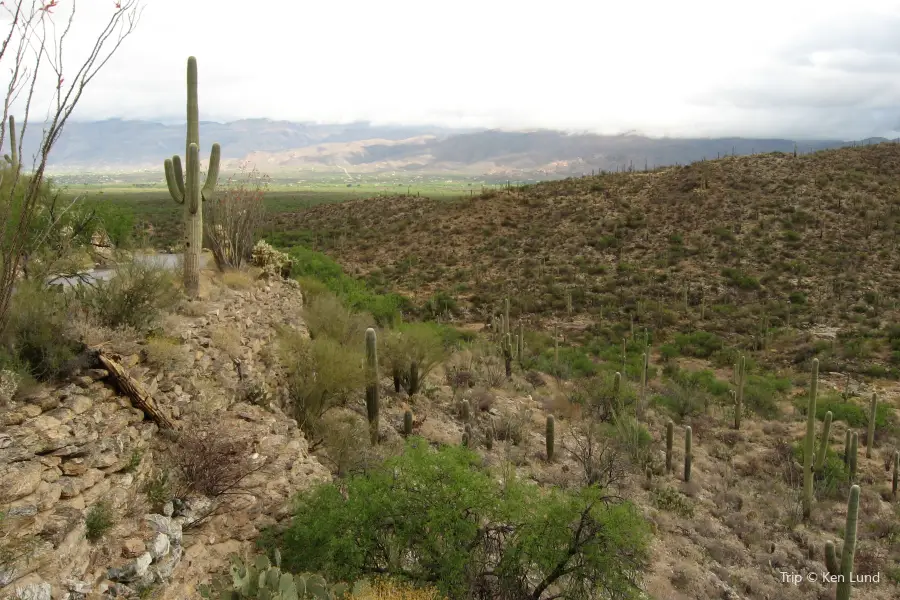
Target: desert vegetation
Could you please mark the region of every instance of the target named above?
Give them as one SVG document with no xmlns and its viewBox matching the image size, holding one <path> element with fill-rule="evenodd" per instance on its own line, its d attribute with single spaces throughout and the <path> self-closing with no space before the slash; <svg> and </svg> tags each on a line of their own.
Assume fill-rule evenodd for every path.
<svg viewBox="0 0 900 600">
<path fill-rule="evenodd" d="M 134 216 L 65 200 L 43 171 L 55 137 L 90 78 L 76 80 L 44 140 L 38 163 L 26 170 L 8 97 L 0 137 L 9 136 L 11 151 L 0 170 L 4 210 L 0 291 L 0 376 L 4 497 L 0 498 L 0 572 L 4 589 L 55 565 L 41 550 L 64 554 L 83 538 L 87 548 L 77 560 L 99 571 L 106 597 L 163 597 L 185 571 L 191 594 L 212 598 L 532 599 L 895 598 L 900 594 L 900 417 L 900 348 L 894 275 L 900 264 L 895 242 L 900 146 L 890 144 L 809 154 L 731 157 L 679 167 L 574 178 L 439 201 L 408 196 L 357 200 L 273 215 L 265 211 L 266 177 L 252 170 L 218 184 L 219 145 L 213 144 L 206 174 L 200 170 L 197 61 L 188 58 L 186 156 L 165 160 L 161 171 L 179 213 L 181 272 L 132 260 L 128 242 L 140 236 Z M 125 38 L 137 20 L 136 4 L 120 3 L 100 40 Z M 231 564 L 191 571 L 206 545 L 232 549 Z M 34 3 L 12 27 L 30 36 L 54 3 Z M 147 541 L 117 536 L 130 521 L 154 526 Z M 90 277 L 91 265 L 114 265 L 109 279 Z M 190 560 L 180 562 L 186 537 L 195 542 Z M 201 267 L 204 244 L 212 253 L 212 267 Z M 92 54 L 85 74 L 104 64 Z M 79 527 L 58 525 L 74 513 Z"/>
</svg>

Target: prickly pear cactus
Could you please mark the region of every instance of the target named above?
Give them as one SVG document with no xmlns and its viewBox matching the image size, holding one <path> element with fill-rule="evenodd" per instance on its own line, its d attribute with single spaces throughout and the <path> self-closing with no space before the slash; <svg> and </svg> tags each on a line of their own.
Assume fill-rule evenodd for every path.
<svg viewBox="0 0 900 600">
<path fill-rule="evenodd" d="M 354 596 L 369 585 L 366 581 L 357 582 L 352 589 L 345 583 L 330 585 L 321 575 L 306 573 L 295 575 L 280 571 L 280 555 L 276 549 L 274 566 L 266 556 L 257 556 L 253 561 L 246 564 L 237 556 L 232 556 L 232 563 L 229 576 L 219 577 L 210 584 L 201 585 L 199 591 L 203 598 L 215 600 L 240 600 L 247 599 L 270 600 L 337 600 Z"/>
</svg>

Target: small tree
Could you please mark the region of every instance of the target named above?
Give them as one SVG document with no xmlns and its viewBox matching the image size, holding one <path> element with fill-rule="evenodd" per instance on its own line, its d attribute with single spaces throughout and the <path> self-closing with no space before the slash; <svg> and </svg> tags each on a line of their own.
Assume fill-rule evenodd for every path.
<svg viewBox="0 0 900 600">
<path fill-rule="evenodd" d="M 204 223 L 207 243 L 213 254 L 218 269 L 239 268 L 250 258 L 258 230 L 264 217 L 263 200 L 269 184 L 269 177 L 260 173 L 255 167 L 248 171 L 245 163 L 241 166 L 239 175 L 232 176 L 218 191 L 214 199 L 203 204 L 205 214 Z"/>
<path fill-rule="evenodd" d="M 9 133 L 10 150 L 7 160 L 9 167 L 0 183 L 0 317 L 0 330 L 5 329 L 8 322 L 12 291 L 23 260 L 35 237 L 31 235 L 38 209 L 45 191 L 45 171 L 50 153 L 87 86 L 137 25 L 142 9 L 141 0 L 118 0 L 112 8 L 111 14 L 83 62 L 73 71 L 65 67 L 63 49 L 71 47 L 68 41 L 75 18 L 75 3 L 71 2 L 71 10 L 60 19 L 56 18 L 62 8 L 60 0 L 14 0 L 0 3 L 0 9 L 9 17 L 8 28 L 0 44 L 0 65 L 10 73 L 0 121 L 0 147 L 4 144 Z M 30 174 L 23 173 L 23 144 L 28 128 L 33 99 L 43 96 L 40 84 L 48 74 L 53 83 L 48 114 Z M 6 128 L 14 109 L 23 116 L 20 130 L 14 133 L 14 127 Z"/>
<path fill-rule="evenodd" d="M 481 467 L 476 454 L 458 445 L 434 450 L 421 438 L 412 438 L 402 455 L 390 458 L 379 468 L 337 483 L 325 484 L 298 498 L 294 521 L 282 539 L 281 552 L 286 568 L 314 570 L 334 579 L 354 581 L 377 573 L 421 584 L 434 584 L 452 600 L 467 598 L 517 598 L 539 600 L 554 597 L 581 598 L 638 598 L 639 578 L 648 561 L 649 527 L 632 504 L 618 500 L 596 485 L 577 490 L 543 489 L 515 479 L 502 482 Z"/>
</svg>

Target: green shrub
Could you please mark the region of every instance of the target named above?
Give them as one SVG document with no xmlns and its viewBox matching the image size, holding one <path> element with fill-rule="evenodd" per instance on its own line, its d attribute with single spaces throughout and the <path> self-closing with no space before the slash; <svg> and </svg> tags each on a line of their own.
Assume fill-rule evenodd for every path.
<svg viewBox="0 0 900 600">
<path fill-rule="evenodd" d="M 339 298 L 330 292 L 326 292 L 311 299 L 303 309 L 303 316 L 311 337 L 317 339 L 324 336 L 343 344 L 361 343 L 365 331 L 370 325 L 370 321 L 365 316 L 354 312 L 345 305 Z"/>
<path fill-rule="evenodd" d="M 652 504 L 659 509 L 669 511 L 685 518 L 692 518 L 694 515 L 694 508 L 690 501 L 676 490 L 668 487 L 665 487 L 652 490 L 650 495 Z"/>
<path fill-rule="evenodd" d="M 280 328 L 277 339 L 279 357 L 286 373 L 288 390 L 293 406 L 294 415 L 300 426 L 309 434 L 317 436 L 322 415 L 331 407 L 342 405 L 352 397 L 360 394 L 365 384 L 363 365 L 363 337 L 359 338 L 359 344 L 345 346 L 327 336 L 307 340 L 293 329 Z"/>
<path fill-rule="evenodd" d="M 396 294 L 379 294 L 369 289 L 364 283 L 345 274 L 340 265 L 328 256 L 303 246 L 293 246 L 288 251 L 292 264 L 291 276 L 295 278 L 312 278 L 321 282 L 353 311 L 371 314 L 379 326 L 388 326 L 397 323 L 400 318 L 400 310 L 413 308 L 408 300 Z"/>
<path fill-rule="evenodd" d="M 827 412 L 832 411 L 833 421 L 843 421 L 849 426 L 855 428 L 867 427 L 869 410 L 868 406 L 864 407 L 856 403 L 853 399 L 845 400 L 838 394 L 828 394 L 818 398 L 816 405 L 816 418 L 823 421 Z M 882 402 L 877 405 L 875 424 L 876 430 L 882 430 L 889 426 L 893 413 L 893 408 L 886 403 Z M 796 406 L 804 416 L 807 409 L 807 400 L 799 397 L 795 402 Z"/>
<path fill-rule="evenodd" d="M 21 281 L 12 298 L 9 323 L 2 337 L 2 351 L 0 355 L 0 367 L 25 374 L 39 381 L 51 380 L 59 374 L 66 363 L 75 356 L 78 345 L 66 335 L 69 317 L 65 294 L 31 281 Z"/>
<path fill-rule="evenodd" d="M 111 506 L 106 500 L 101 500 L 90 508 L 85 516 L 86 538 L 92 543 L 101 539 L 114 524 L 114 514 Z"/>
<path fill-rule="evenodd" d="M 388 459 L 381 468 L 334 483 L 324 484 L 298 497 L 292 525 L 279 541 L 284 565 L 293 572 L 302 569 L 320 572 L 331 580 L 353 581 L 377 571 L 389 577 L 420 583 L 432 582 L 452 600 L 463 600 L 476 588 L 489 598 L 515 590 L 514 597 L 539 597 L 549 585 L 568 596 L 585 598 L 607 593 L 619 598 L 636 598 L 640 593 L 637 580 L 648 560 L 649 528 L 631 503 L 601 500 L 605 492 L 594 485 L 574 491 L 555 488 L 545 489 L 508 477 L 503 482 L 481 468 L 477 454 L 457 445 L 434 450 L 421 438 L 412 438 L 402 455 Z"/>
<path fill-rule="evenodd" d="M 124 327 L 145 328 L 153 324 L 163 311 L 173 308 L 179 297 L 173 273 L 162 267 L 139 263 L 125 263 L 116 269 L 114 276 L 107 281 L 95 282 L 93 286 L 83 285 L 76 286 L 71 292 L 76 302 L 92 321 L 113 328 Z"/>
<path fill-rule="evenodd" d="M 676 334 L 675 339 L 675 345 L 677 349 L 682 355 L 687 356 L 701 358 L 708 358 L 717 351 L 721 350 L 723 346 L 723 342 L 721 338 L 715 334 L 703 331 L 699 331 L 687 334 Z"/>
<path fill-rule="evenodd" d="M 779 395 L 783 394 L 790 390 L 791 386 L 790 380 L 769 375 L 762 375 L 748 374 L 744 392 L 744 403 L 748 408 L 761 417 L 771 419 L 776 417 L 781 413 L 777 404 Z"/>
</svg>

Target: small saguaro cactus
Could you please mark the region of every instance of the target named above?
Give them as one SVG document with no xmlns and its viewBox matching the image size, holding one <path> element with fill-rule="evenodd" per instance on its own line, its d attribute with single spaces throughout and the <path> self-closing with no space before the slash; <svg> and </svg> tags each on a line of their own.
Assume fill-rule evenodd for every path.
<svg viewBox="0 0 900 600">
<path fill-rule="evenodd" d="M 871 458 L 871 454 L 874 443 L 875 426 L 877 410 L 877 394 L 873 393 L 871 398 L 869 415 L 868 424 L 867 437 L 866 458 Z"/>
<path fill-rule="evenodd" d="M 692 428 L 687 425 L 685 432 L 685 447 L 684 470 L 684 481 L 689 482 L 691 477 L 692 455 Z"/>
<path fill-rule="evenodd" d="M 409 410 L 404 411 L 403 427 L 404 435 L 408 436 L 412 434 L 413 426 L 413 413 Z"/>
<path fill-rule="evenodd" d="M 672 420 L 668 420 L 666 427 L 666 473 L 670 473 L 672 470 L 672 460 L 674 436 L 674 424 Z"/>
<path fill-rule="evenodd" d="M 834 542 L 829 540 L 825 545 L 825 562 L 827 570 L 831 574 L 837 574 L 840 568 L 837 559 L 836 551 Z"/>
<path fill-rule="evenodd" d="M 554 456 L 555 446 L 555 419 L 553 415 L 548 415 L 546 422 L 546 430 L 545 434 L 546 440 L 547 461 L 552 461 Z"/>
<path fill-rule="evenodd" d="M 485 446 L 487 450 L 492 450 L 495 435 L 493 425 L 489 424 L 485 429 L 484 433 L 485 435 Z"/>
<path fill-rule="evenodd" d="M 893 458 L 892 492 L 892 496 L 896 501 L 898 490 L 898 478 L 900 478 L 900 451 L 895 451 Z"/>
<path fill-rule="evenodd" d="M 811 512 L 813 493 L 813 475 L 815 444 L 816 399 L 818 383 L 819 361 L 815 357 L 812 362 L 812 373 L 809 398 L 807 409 L 807 424 L 804 451 L 804 481 L 803 504 L 803 519 L 809 519 Z"/>
<path fill-rule="evenodd" d="M 199 117 L 197 83 L 197 63 L 195 57 L 189 57 L 187 67 L 187 126 L 185 168 L 183 173 L 180 157 L 176 155 L 164 161 L 164 170 L 168 189 L 172 198 L 176 203 L 184 205 L 185 232 L 184 267 L 184 288 L 189 297 L 196 297 L 199 292 L 199 280 L 200 260 L 203 238 L 203 225 L 201 201 L 212 201 L 218 177 L 221 149 L 216 142 L 212 146 L 206 180 L 201 190 L 200 177 L 199 142 Z"/>
<path fill-rule="evenodd" d="M 744 355 L 741 355 L 736 365 L 735 380 L 736 391 L 735 389 L 735 412 L 734 423 L 735 429 L 739 430 L 741 425 L 741 421 L 743 409 L 743 401 L 746 372 L 746 359 Z"/>
<path fill-rule="evenodd" d="M 621 412 L 622 403 L 620 394 L 621 392 L 621 383 L 622 375 L 620 372 L 616 372 L 614 376 L 612 395 L 612 402 L 613 410 L 615 410 L 617 415 Z"/>
<path fill-rule="evenodd" d="M 376 337 L 376 333 L 374 328 L 367 328 L 365 335 L 366 357 L 366 391 L 365 395 L 366 401 L 367 416 L 369 423 L 371 441 L 373 445 L 378 443 L 379 415 L 379 393 L 378 380 L 379 382 Z"/>
<path fill-rule="evenodd" d="M 852 575 L 857 534 L 860 488 L 857 484 L 850 488 L 843 546 L 840 561 L 840 577 L 837 583 L 836 600 L 850 600 L 852 587 Z"/>
<path fill-rule="evenodd" d="M 828 447 L 830 434 L 830 430 L 833 418 L 832 412 L 828 411 L 825 416 L 823 427 L 822 439 L 820 441 L 815 461 L 814 470 L 816 473 L 820 473 L 823 469 Z"/>
<path fill-rule="evenodd" d="M 505 372 L 507 379 L 511 379 L 512 373 L 513 346 L 511 336 L 508 332 L 501 336 L 501 349 L 504 360 L 505 368 Z"/>
<path fill-rule="evenodd" d="M 471 425 L 467 423 L 464 428 L 462 439 L 462 445 L 466 447 L 471 447 L 473 444 L 473 431 Z"/>
<path fill-rule="evenodd" d="M 641 363 L 641 384 L 639 397 L 637 401 L 636 417 L 640 420 L 643 416 L 647 384 L 647 376 L 649 348 L 642 354 Z"/>
<path fill-rule="evenodd" d="M 849 468 L 850 452 L 852 433 L 851 429 L 847 429 L 845 433 L 844 454 L 844 463 L 845 467 Z"/>
<path fill-rule="evenodd" d="M 856 481 L 858 457 L 858 433 L 853 431 L 851 438 L 849 453 L 849 479 L 851 483 Z"/>
</svg>

